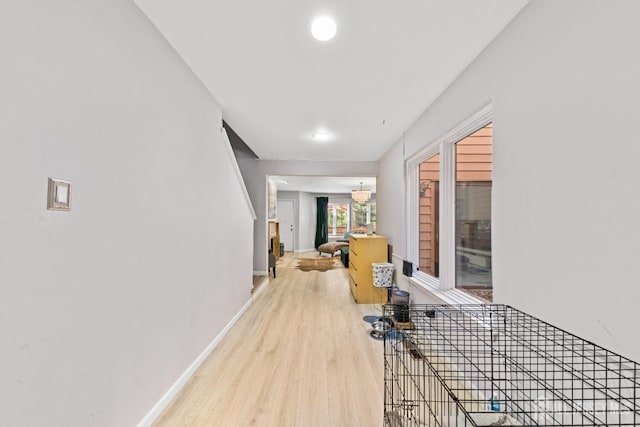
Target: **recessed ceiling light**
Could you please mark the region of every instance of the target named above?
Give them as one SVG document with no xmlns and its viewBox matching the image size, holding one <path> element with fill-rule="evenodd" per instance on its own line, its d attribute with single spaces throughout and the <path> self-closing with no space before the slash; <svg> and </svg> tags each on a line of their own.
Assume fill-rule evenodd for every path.
<svg viewBox="0 0 640 427">
<path fill-rule="evenodd" d="M 329 140 L 330 136 L 331 135 L 327 132 L 321 131 L 320 132 L 316 132 L 312 134 L 312 137 L 317 141 L 323 142 Z"/>
<path fill-rule="evenodd" d="M 337 29 L 335 21 L 330 17 L 326 16 L 322 16 L 314 19 L 311 24 L 311 32 L 314 38 L 320 41 L 327 41 L 331 39 L 335 36 Z"/>
</svg>

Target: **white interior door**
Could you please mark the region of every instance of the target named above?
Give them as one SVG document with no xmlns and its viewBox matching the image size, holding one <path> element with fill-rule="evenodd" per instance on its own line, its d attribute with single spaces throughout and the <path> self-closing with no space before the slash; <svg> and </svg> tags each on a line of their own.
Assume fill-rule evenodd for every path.
<svg viewBox="0 0 640 427">
<path fill-rule="evenodd" d="M 295 233 L 294 218 L 294 200 L 278 200 L 277 205 L 277 214 L 278 218 L 281 244 L 283 242 L 285 251 L 294 251 L 294 237 Z"/>
</svg>

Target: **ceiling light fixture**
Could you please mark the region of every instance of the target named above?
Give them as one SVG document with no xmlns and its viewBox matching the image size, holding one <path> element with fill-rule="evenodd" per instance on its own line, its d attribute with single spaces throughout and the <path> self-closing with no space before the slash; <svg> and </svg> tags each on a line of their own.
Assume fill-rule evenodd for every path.
<svg viewBox="0 0 640 427">
<path fill-rule="evenodd" d="M 369 190 L 364 190 L 362 187 L 363 182 L 360 182 L 360 189 L 352 190 L 352 198 L 355 202 L 360 203 L 364 203 L 368 201 L 370 199 L 371 195 L 371 191 Z"/>
<path fill-rule="evenodd" d="M 312 134 L 312 136 L 316 141 L 323 142 L 328 141 L 330 137 L 330 135 L 328 132 L 320 131 Z"/>
<path fill-rule="evenodd" d="M 327 41 L 331 39 L 335 36 L 337 29 L 336 22 L 330 17 L 326 16 L 322 16 L 316 18 L 312 21 L 310 30 L 312 35 L 316 40 L 323 41 Z"/>
</svg>

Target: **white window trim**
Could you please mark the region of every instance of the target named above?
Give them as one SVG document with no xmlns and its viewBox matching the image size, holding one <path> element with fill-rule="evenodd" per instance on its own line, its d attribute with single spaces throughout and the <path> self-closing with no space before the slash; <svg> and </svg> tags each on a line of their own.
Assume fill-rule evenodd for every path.
<svg viewBox="0 0 640 427">
<path fill-rule="evenodd" d="M 486 302 L 470 294 L 455 288 L 445 290 L 421 279 L 422 278 L 412 277 L 409 280 L 410 285 L 421 291 L 426 291 L 428 295 L 435 297 L 446 304 L 486 304 Z M 428 278 L 434 279 L 431 276 L 424 274 Z"/>
<path fill-rule="evenodd" d="M 335 204 L 332 204 L 331 215 L 331 216 L 333 219 L 333 226 L 331 232 L 328 234 L 331 236 L 335 236 L 337 227 L 336 221 L 337 223 L 337 217 L 336 208 Z"/>
<path fill-rule="evenodd" d="M 405 255 L 414 265 L 414 273 L 410 282 L 452 303 L 462 300 L 469 301 L 469 297 L 477 302 L 482 302 L 455 288 L 455 175 L 456 171 L 455 144 L 474 132 L 494 121 L 493 110 L 493 104 L 489 103 L 439 138 L 428 145 L 405 161 L 406 205 L 404 251 Z M 440 277 L 437 278 L 416 269 L 419 264 L 419 232 L 419 165 L 436 154 L 440 154 L 440 195 L 439 214 L 440 220 L 439 241 Z"/>
</svg>

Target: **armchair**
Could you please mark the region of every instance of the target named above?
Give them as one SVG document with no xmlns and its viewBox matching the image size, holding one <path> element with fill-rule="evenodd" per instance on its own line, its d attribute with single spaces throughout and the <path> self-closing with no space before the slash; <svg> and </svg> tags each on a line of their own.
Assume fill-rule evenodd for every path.
<svg viewBox="0 0 640 427">
<path fill-rule="evenodd" d="M 343 239 L 339 239 L 334 242 L 324 243 L 318 247 L 319 254 L 326 253 L 334 256 L 337 250 L 341 250 L 340 256 L 343 263 L 344 264 L 343 254 L 346 253 L 348 258 L 349 237 L 350 233 L 348 232 L 344 234 Z M 348 259 L 345 265 L 348 266 Z"/>
</svg>

